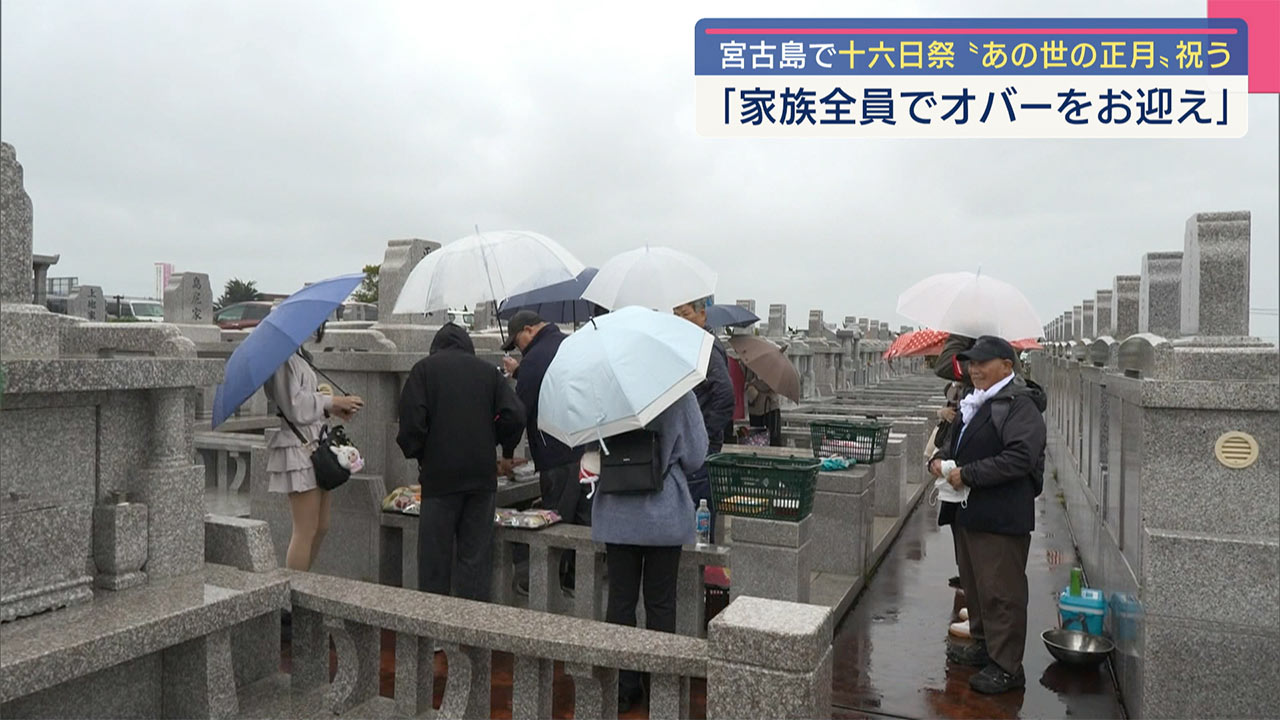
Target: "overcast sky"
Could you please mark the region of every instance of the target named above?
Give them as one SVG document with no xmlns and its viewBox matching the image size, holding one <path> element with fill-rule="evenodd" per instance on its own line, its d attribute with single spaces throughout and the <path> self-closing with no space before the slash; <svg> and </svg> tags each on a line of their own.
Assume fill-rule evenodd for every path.
<svg viewBox="0 0 1280 720">
<path fill-rule="evenodd" d="M 694 125 L 693 28 L 700 17 L 1204 16 L 1204 0 L 1135 2 L 714 2 L 629 5 L 602 3 L 502 3 L 59 0 L 4 0 L 0 27 L 0 120 L 4 140 L 15 146 L 35 208 L 35 251 L 62 254 L 53 276 L 75 276 L 112 294 L 151 295 L 156 261 L 208 274 L 218 288 L 230 277 L 256 280 L 263 291 L 291 292 L 306 282 L 381 262 L 387 239 L 417 237 L 446 242 L 480 228 L 537 230 L 561 242 L 590 266 L 646 242 L 688 250 L 720 271 L 719 301 L 754 298 L 763 317 L 769 303 L 787 302 L 791 326 L 805 325 L 810 308 L 823 308 L 829 321 L 860 314 L 905 324 L 894 312 L 897 294 L 925 274 L 975 268 L 1022 286 L 1046 321 L 1124 274 L 1137 273 L 1143 252 L 1182 249 L 1185 220 L 1194 212 L 1245 209 L 1253 211 L 1252 302 L 1255 309 L 1278 306 L 1277 96 L 1251 96 L 1248 137 L 1240 140 L 1167 141 L 779 140 L 700 138 Z M 1254 315 L 1253 333 L 1275 337 L 1276 317 Z"/>
</svg>

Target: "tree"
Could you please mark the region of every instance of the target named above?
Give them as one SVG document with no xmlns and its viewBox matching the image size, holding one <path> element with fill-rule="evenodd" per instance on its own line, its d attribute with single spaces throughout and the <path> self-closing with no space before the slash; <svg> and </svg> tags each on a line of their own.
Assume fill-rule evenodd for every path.
<svg viewBox="0 0 1280 720">
<path fill-rule="evenodd" d="M 237 278 L 233 278 L 226 283 L 223 294 L 215 303 L 214 307 L 215 311 L 237 303 L 258 300 L 262 300 L 262 294 L 258 291 L 255 281 L 244 281 Z"/>
<path fill-rule="evenodd" d="M 364 266 L 363 270 L 365 277 L 361 285 L 352 295 L 353 299 L 358 302 L 377 304 L 379 301 L 379 282 L 380 264 L 372 264 Z"/>
</svg>

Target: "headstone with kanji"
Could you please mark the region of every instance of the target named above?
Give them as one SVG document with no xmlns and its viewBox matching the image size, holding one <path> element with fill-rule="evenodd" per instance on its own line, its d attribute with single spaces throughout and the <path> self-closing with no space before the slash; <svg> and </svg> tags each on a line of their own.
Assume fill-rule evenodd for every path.
<svg viewBox="0 0 1280 720">
<path fill-rule="evenodd" d="M 67 315 L 82 318 L 96 322 L 103 322 L 107 321 L 106 304 L 101 287 L 89 285 L 80 285 L 67 299 Z"/>
<path fill-rule="evenodd" d="M 207 325 L 213 323 L 213 295 L 208 275 L 204 273 L 183 272 L 172 274 L 165 289 L 163 301 L 165 322 L 186 325 Z"/>
</svg>

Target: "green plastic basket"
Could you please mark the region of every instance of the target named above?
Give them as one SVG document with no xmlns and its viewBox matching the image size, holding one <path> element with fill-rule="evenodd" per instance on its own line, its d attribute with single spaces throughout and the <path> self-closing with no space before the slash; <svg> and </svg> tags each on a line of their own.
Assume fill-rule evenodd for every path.
<svg viewBox="0 0 1280 720">
<path fill-rule="evenodd" d="M 845 421 L 813 421 L 810 425 L 812 448 L 815 458 L 837 456 L 860 463 L 878 463 L 884 459 L 892 423 L 871 418 L 863 420 Z"/>
<path fill-rule="evenodd" d="M 709 456 L 707 463 L 715 506 L 719 514 L 797 522 L 810 515 L 818 471 L 821 464 L 808 458 L 763 456 L 755 454 L 722 453 Z"/>
</svg>

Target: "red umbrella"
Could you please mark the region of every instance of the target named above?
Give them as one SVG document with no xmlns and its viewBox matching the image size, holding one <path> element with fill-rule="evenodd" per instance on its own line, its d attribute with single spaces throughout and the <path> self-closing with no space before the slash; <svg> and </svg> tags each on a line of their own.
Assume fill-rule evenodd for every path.
<svg viewBox="0 0 1280 720">
<path fill-rule="evenodd" d="M 899 336 L 884 353 L 883 358 L 926 356 L 939 355 L 951 333 L 932 329 L 923 329 L 916 331 L 908 332 Z M 1028 338 L 1013 341 L 1009 343 L 1018 351 L 1026 350 L 1043 349 L 1035 339 Z"/>
<path fill-rule="evenodd" d="M 949 336 L 948 332 L 929 329 L 923 329 L 902 334 L 896 339 L 885 352 L 883 356 L 886 360 L 897 357 L 906 357 L 936 355 L 940 353 L 944 344 Z"/>
</svg>

